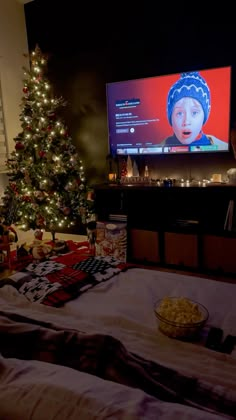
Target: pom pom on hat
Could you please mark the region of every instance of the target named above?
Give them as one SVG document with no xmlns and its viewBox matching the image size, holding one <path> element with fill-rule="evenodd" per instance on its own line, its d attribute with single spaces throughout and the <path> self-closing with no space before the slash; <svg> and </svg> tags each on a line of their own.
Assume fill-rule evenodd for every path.
<svg viewBox="0 0 236 420">
<path fill-rule="evenodd" d="M 211 106 L 210 95 L 210 91 L 208 86 L 205 80 L 200 75 L 198 72 L 189 72 L 185 73 L 182 73 L 180 78 L 170 89 L 168 94 L 167 105 L 167 111 L 168 119 L 171 126 L 172 124 L 172 114 L 175 103 L 184 97 L 191 97 L 197 100 L 202 106 L 204 114 L 204 119 L 203 124 L 206 122 L 209 116 Z"/>
</svg>

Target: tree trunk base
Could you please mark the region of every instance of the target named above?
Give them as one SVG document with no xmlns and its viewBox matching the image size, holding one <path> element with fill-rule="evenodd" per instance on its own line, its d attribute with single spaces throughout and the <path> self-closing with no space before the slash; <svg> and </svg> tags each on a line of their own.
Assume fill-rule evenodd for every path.
<svg viewBox="0 0 236 420">
<path fill-rule="evenodd" d="M 52 242 L 55 242 L 55 238 L 56 232 L 55 231 L 51 231 L 52 238 Z"/>
</svg>

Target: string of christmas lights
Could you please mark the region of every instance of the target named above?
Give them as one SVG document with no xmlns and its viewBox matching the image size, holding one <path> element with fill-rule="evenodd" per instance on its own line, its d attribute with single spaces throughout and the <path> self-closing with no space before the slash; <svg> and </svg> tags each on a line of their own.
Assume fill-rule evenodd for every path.
<svg viewBox="0 0 236 420">
<path fill-rule="evenodd" d="M 5 212 L 5 224 L 16 223 L 22 230 L 37 229 L 44 229 L 54 232 L 63 227 L 68 229 L 80 218 L 82 223 L 86 223 L 89 212 L 89 203 L 87 199 L 88 188 L 85 177 L 83 164 L 72 141 L 67 128 L 59 114 L 59 110 L 66 104 L 62 97 L 54 97 L 50 83 L 46 77 L 47 64 L 48 58 L 43 54 L 37 45 L 35 49 L 30 55 L 30 69 L 24 68 L 23 91 L 20 118 L 22 130 L 15 138 L 15 148 L 7 161 L 9 184 L 4 193 L 3 200 Z"/>
</svg>

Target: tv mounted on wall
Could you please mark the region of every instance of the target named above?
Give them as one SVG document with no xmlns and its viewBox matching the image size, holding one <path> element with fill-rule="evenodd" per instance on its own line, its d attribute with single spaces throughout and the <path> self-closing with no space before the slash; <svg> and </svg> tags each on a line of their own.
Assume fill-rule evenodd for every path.
<svg viewBox="0 0 236 420">
<path fill-rule="evenodd" d="M 109 149 L 111 155 L 150 155 L 161 154 L 225 152 L 229 151 L 230 119 L 231 66 L 210 69 L 131 80 L 110 83 L 106 84 Z"/>
</svg>

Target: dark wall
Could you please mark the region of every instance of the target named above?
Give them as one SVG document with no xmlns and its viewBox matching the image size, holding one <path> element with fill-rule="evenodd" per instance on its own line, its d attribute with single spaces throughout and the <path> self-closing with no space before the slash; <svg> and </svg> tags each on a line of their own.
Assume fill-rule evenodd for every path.
<svg viewBox="0 0 236 420">
<path fill-rule="evenodd" d="M 29 48 L 31 51 L 38 44 L 43 53 L 49 53 L 49 79 L 53 83 L 56 94 L 61 95 L 67 100 L 67 106 L 64 111 L 65 120 L 84 163 L 86 176 L 90 184 L 106 181 L 109 168 L 107 157 L 109 151 L 108 146 L 106 107 L 106 82 L 139 78 L 226 65 L 232 65 L 231 128 L 235 125 L 236 99 L 236 77 L 235 30 L 230 18 L 233 11 L 220 8 L 218 21 L 216 9 L 214 19 L 209 19 L 199 4 L 194 13 L 189 10 L 189 2 L 182 2 L 179 8 L 175 11 L 171 5 L 166 11 L 149 8 L 148 2 L 139 10 L 136 5 L 129 11 L 121 4 L 110 9 L 97 3 L 79 5 L 74 1 L 58 2 L 43 0 L 35 0 L 24 6 L 25 11 Z M 138 165 L 141 172 L 147 163 L 153 177 L 179 177 L 208 178 L 213 173 L 226 174 L 227 169 L 236 165 L 232 149 L 229 153 L 213 155 L 138 157 Z"/>
</svg>

